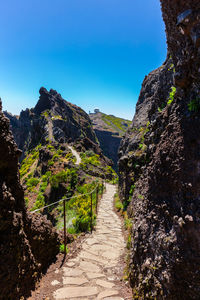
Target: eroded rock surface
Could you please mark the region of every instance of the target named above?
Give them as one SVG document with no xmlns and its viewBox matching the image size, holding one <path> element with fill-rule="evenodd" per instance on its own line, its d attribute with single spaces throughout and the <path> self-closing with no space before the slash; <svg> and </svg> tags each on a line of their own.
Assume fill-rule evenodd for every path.
<svg viewBox="0 0 200 300">
<path fill-rule="evenodd" d="M 117 166 L 118 158 L 118 151 L 119 147 L 122 137 L 130 124 L 131 124 L 131 121 L 124 119 L 111 115 L 106 115 L 106 114 L 99 111 L 96 112 L 88 114 L 92 122 L 93 128 L 97 137 L 104 155 L 113 161 L 114 164 L 113 167 L 116 171 L 118 170 Z"/>
<path fill-rule="evenodd" d="M 24 152 L 34 148 L 39 144 L 45 145 L 49 142 L 70 143 L 70 142 L 75 144 L 79 150 L 86 151 L 84 150 L 92 149 L 95 153 L 100 154 L 101 152 L 94 132 L 91 123 L 89 116 L 79 107 L 70 103 L 63 99 L 61 95 L 52 89 L 48 92 L 43 86 L 39 91 L 40 95 L 39 99 L 35 107 L 21 112 L 19 117 L 13 115 L 5 111 L 6 116 L 10 119 L 12 132 L 19 148 Z"/>
<path fill-rule="evenodd" d="M 119 154 L 120 190 L 121 197 L 128 205 L 131 198 L 128 210 L 133 219 L 131 259 L 131 273 L 130 277 L 134 295 L 142 299 L 150 299 L 154 297 L 158 299 L 199 299 L 200 289 L 200 197 L 200 120 L 199 116 L 200 110 L 200 50 L 199 46 L 200 6 L 199 1 L 192 0 L 168 1 L 161 1 L 163 16 L 166 26 L 168 49 L 167 61 L 158 69 L 152 72 L 145 78 L 137 105 L 136 112 L 132 125 L 122 142 Z"/>
<path fill-rule="evenodd" d="M 31 288 L 33 288 L 36 281 L 55 257 L 58 251 L 57 236 L 53 230 L 51 223 L 42 216 L 28 216 L 25 208 L 24 197 L 24 193 L 19 181 L 18 160 L 21 153 L 17 146 L 9 129 L 9 120 L 3 115 L 1 101 L 0 102 L 0 190 L 0 277 L 0 299 L 20 299 L 21 296 L 25 296 L 29 294 Z"/>
</svg>

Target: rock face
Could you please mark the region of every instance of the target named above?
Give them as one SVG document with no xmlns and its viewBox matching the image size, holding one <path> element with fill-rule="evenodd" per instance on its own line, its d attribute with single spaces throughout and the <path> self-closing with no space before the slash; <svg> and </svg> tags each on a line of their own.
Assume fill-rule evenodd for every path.
<svg viewBox="0 0 200 300">
<path fill-rule="evenodd" d="M 200 190 L 200 85 L 200 46 L 199 42 L 200 24 L 200 3 L 196 0 L 165 1 L 161 1 L 163 16 L 166 26 L 168 49 L 167 61 L 158 69 L 152 72 L 145 78 L 137 105 L 136 112 L 131 128 L 127 132 L 121 144 L 119 166 L 120 178 L 119 182 L 121 198 L 127 203 L 129 215 L 133 217 L 132 244 L 130 259 L 130 278 L 133 289 L 134 295 L 142 299 L 190 299 L 199 299 L 200 289 Z"/>
<path fill-rule="evenodd" d="M 0 238 L 1 242 L 0 247 L 0 288 L 1 292 L 0 299 L 20 299 L 21 296 L 27 296 L 41 274 L 45 270 L 55 257 L 58 251 L 57 235 L 53 230 L 50 223 L 45 217 L 37 215 L 33 217 L 27 214 L 25 207 L 23 190 L 19 182 L 18 159 L 21 153 L 16 144 L 9 129 L 9 120 L 3 115 L 1 101 L 0 102 L 0 188 Z"/>
<path fill-rule="evenodd" d="M 95 129 L 95 133 L 97 137 L 100 144 L 100 146 L 105 156 L 106 156 L 113 161 L 114 164 L 113 167 L 117 172 L 118 151 L 121 141 L 121 137 L 116 134 L 113 134 L 113 132 L 105 130 L 101 130 Z"/>
<path fill-rule="evenodd" d="M 118 152 L 119 146 L 123 135 L 124 135 L 128 127 L 131 123 L 131 121 L 117 117 L 112 115 L 108 115 L 99 111 L 100 110 L 95 110 L 95 112 L 89 114 L 90 119 L 91 119 L 94 130 L 100 144 L 100 146 L 103 152 L 103 154 L 113 161 L 114 165 L 113 167 L 117 172 Z"/>
<path fill-rule="evenodd" d="M 97 142 L 95 134 L 92 128 L 91 122 L 88 116 L 81 108 L 66 101 L 56 91 L 52 89 L 49 92 L 43 87 L 39 90 L 40 96 L 35 108 L 22 111 L 19 117 L 13 116 L 9 113 L 5 112 L 6 116 L 10 119 L 13 134 L 19 148 L 23 150 L 23 152 L 34 148 L 39 144 L 43 144 L 55 141 L 61 143 L 71 142 L 81 146 L 83 150 L 94 149 L 96 153 L 100 154 L 100 149 Z"/>
</svg>

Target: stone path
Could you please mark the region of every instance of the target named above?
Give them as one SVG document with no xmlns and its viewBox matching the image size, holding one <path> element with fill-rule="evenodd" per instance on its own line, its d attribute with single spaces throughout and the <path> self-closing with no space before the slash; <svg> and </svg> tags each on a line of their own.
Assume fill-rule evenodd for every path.
<svg viewBox="0 0 200 300">
<path fill-rule="evenodd" d="M 79 165 L 81 162 L 81 158 L 78 152 L 72 148 L 72 147 L 68 145 L 68 147 L 71 151 L 74 157 L 75 155 L 76 159 L 75 165 Z"/>
<path fill-rule="evenodd" d="M 69 299 L 78 300 L 100 299 L 109 300 L 124 300 L 120 296 L 120 291 L 118 283 L 120 279 L 117 275 L 120 267 L 119 262 L 120 256 L 124 253 L 125 247 L 125 243 L 122 232 L 120 218 L 113 212 L 113 198 L 116 188 L 110 184 L 106 184 L 106 191 L 102 199 L 99 207 L 96 230 L 92 234 L 84 243 L 81 251 L 76 258 L 67 261 L 62 268 L 63 275 L 62 276 L 62 283 L 63 287 L 56 290 L 53 295 L 54 299 L 59 300 Z M 59 281 L 54 281 L 50 284 L 55 285 L 59 284 Z"/>
<path fill-rule="evenodd" d="M 53 130 L 53 126 L 51 118 L 48 116 L 47 118 L 48 124 L 47 125 L 48 135 L 49 141 L 54 142 L 55 140 L 54 139 Z"/>
</svg>

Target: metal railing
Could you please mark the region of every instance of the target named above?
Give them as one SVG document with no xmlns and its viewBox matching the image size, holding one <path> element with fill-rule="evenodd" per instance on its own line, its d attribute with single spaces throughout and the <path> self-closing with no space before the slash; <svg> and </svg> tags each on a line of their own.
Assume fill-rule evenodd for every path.
<svg viewBox="0 0 200 300">
<path fill-rule="evenodd" d="M 64 254 L 66 254 L 66 232 L 66 201 L 71 199 L 73 198 L 77 198 L 90 195 L 90 212 L 91 216 L 90 221 L 91 234 L 93 230 L 93 194 L 96 190 L 96 208 L 95 210 L 97 215 L 98 209 L 99 192 L 100 184 L 102 187 L 102 195 L 106 186 L 105 182 L 102 179 L 102 184 L 98 183 L 94 189 L 90 192 L 89 193 L 81 194 L 73 196 L 66 198 L 61 199 L 55 202 L 45 206 L 37 209 L 33 211 L 30 211 L 31 214 L 35 213 L 41 210 L 52 206 L 61 202 L 63 202 L 63 209 L 64 227 Z"/>
</svg>

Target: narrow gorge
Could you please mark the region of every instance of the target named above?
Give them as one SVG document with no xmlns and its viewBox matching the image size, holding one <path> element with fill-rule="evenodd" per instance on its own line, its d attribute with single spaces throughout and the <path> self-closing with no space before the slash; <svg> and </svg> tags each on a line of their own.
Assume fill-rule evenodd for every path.
<svg viewBox="0 0 200 300">
<path fill-rule="evenodd" d="M 104 113 L 97 109 L 88 114 L 80 107 L 65 100 L 57 90 L 40 87 L 39 98 L 31 108 L 23 109 L 18 116 L 2 110 L 2 102 L 0 98 L 0 275 L 0 300 L 62 300 L 66 299 L 83 300 L 129 300 L 133 299 L 146 300 L 150 299 L 161 300 L 200 300 L 200 294 L 200 40 L 200 0 L 159 0 L 166 31 L 167 47 L 166 59 L 160 67 L 152 71 L 144 78 L 132 121 Z M 80 93 L 82 92 L 81 85 L 86 79 L 81 78 Z M 120 63 L 125 63 L 125 52 Z M 119 74 L 113 74 L 114 79 L 118 78 Z M 124 95 L 124 110 L 126 102 Z"/>
<path fill-rule="evenodd" d="M 130 278 L 134 297 L 141 299 L 199 299 L 200 291 L 200 238 L 200 204 L 199 200 L 200 184 L 199 177 L 200 147 L 200 125 L 199 121 L 200 103 L 200 2 L 193 0 L 161 1 L 163 16 L 165 22 L 168 47 L 167 59 L 162 66 L 145 77 L 132 124 L 121 144 L 119 155 L 119 185 L 121 198 L 124 202 L 128 202 L 128 212 L 133 221 L 130 267 Z"/>
</svg>

